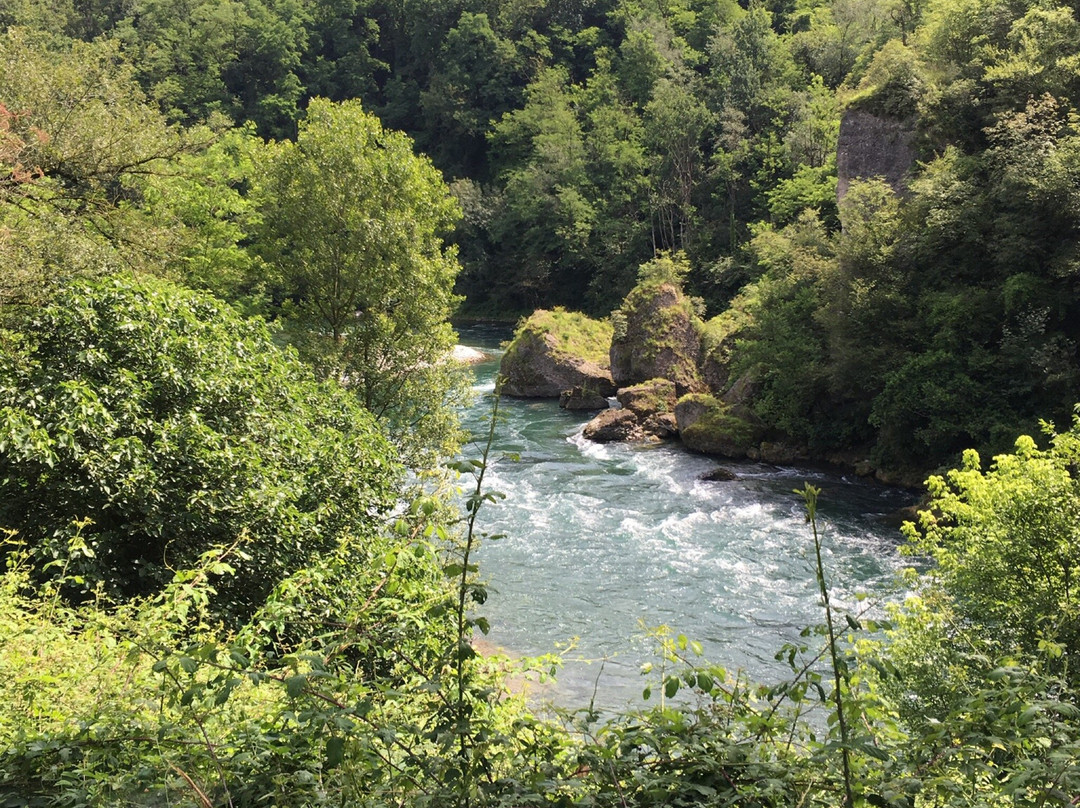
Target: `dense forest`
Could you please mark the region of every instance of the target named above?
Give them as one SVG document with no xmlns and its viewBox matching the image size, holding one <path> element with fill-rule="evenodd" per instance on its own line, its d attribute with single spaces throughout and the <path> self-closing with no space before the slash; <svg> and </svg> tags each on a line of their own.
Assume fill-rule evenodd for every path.
<svg viewBox="0 0 1080 808">
<path fill-rule="evenodd" d="M 1069 419 L 1080 394 L 1080 6 L 1023 0 L 774 0 L 455 2 L 451 0 L 8 0 L 0 8 L 0 529 L 0 704 L 0 805 L 468 805 L 1009 806 L 1075 805 L 1080 789 L 1080 708 L 1077 704 L 1080 425 Z M 908 571 L 902 604 L 845 609 L 830 604 L 813 488 L 803 489 L 823 602 L 823 623 L 780 652 L 792 676 L 766 687 L 698 658 L 692 637 L 664 637 L 641 711 L 612 717 L 587 709 L 543 719 L 507 686 L 507 678 L 547 675 L 558 662 L 478 656 L 469 639 L 487 630 L 475 515 L 499 500 L 484 484 L 487 454 L 461 461 L 455 406 L 468 389 L 468 370 L 448 361 L 453 313 L 512 320 L 542 305 L 617 316 L 655 267 L 672 267 L 706 340 L 753 389 L 754 419 L 819 456 L 858 450 L 887 468 L 932 471 L 926 509 L 905 533 L 920 572 Z M 868 132 L 888 132 L 906 161 L 897 173 L 850 159 Z"/>
<path fill-rule="evenodd" d="M 15 162 L 64 176 L 70 206 L 85 203 L 91 180 L 110 207 L 135 202 L 114 193 L 138 179 L 154 186 L 153 197 L 140 190 L 142 223 L 96 210 L 96 245 L 117 245 L 136 229 L 146 243 L 150 215 L 157 215 L 158 245 L 128 243 L 144 261 L 161 263 L 167 240 L 213 225 L 215 239 L 187 245 L 182 281 L 233 299 L 280 305 L 303 294 L 295 285 L 266 283 L 271 244 L 252 193 L 264 138 L 286 143 L 297 136 L 312 99 L 357 101 L 389 131 L 404 131 L 441 172 L 462 212 L 452 237 L 462 269 L 455 284 L 466 314 L 513 319 L 540 306 L 562 305 L 602 317 L 617 307 L 635 283 L 638 267 L 661 252 L 682 253 L 690 266 L 686 292 L 702 300 L 708 317 L 735 313 L 734 363 L 759 379 L 758 418 L 818 454 L 868 447 L 881 465 L 920 472 L 956 461 L 967 446 L 997 453 L 1042 419 L 1066 423 L 1077 392 L 1078 147 L 1076 121 L 1078 20 L 1074 6 L 1037 3 L 876 0 L 783 3 L 687 2 L 412 3 L 241 0 L 175 3 L 58 1 L 5 3 L 8 151 L 32 130 L 75 141 L 50 145 L 51 159 L 93 137 L 92 127 L 112 126 L 117 154 L 106 162 L 36 165 L 34 138 Z M 842 116 L 854 127 L 859 114 L 898 128 L 908 165 L 884 185 L 858 164 L 837 171 Z M 107 116 L 84 112 L 49 133 L 62 97 L 75 98 L 91 75 L 99 75 L 98 103 L 120 105 Z M 203 188 L 196 192 L 149 169 L 151 158 L 170 161 Z"/>
</svg>

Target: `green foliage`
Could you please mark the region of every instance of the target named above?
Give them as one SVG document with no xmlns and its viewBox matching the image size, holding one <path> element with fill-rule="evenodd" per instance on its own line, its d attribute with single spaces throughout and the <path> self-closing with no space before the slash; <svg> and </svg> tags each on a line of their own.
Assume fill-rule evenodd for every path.
<svg viewBox="0 0 1080 808">
<path fill-rule="evenodd" d="M 260 218 L 253 199 L 246 191 L 266 148 L 249 127 L 226 131 L 206 149 L 180 159 L 169 174 L 149 178 L 143 190 L 142 204 L 147 213 L 173 231 L 170 261 L 170 273 L 189 287 L 208 290 L 230 302 L 257 305 L 266 289 L 265 267 L 259 256 L 247 248 L 247 242 L 257 229 Z"/>
<path fill-rule="evenodd" d="M 816 216 L 809 212 L 779 231 L 766 227 L 757 232 L 749 248 L 762 277 L 738 301 L 745 314 L 745 325 L 739 330 L 730 365 L 735 375 L 751 374 L 761 390 L 754 400 L 754 410 L 764 423 L 818 451 L 842 435 L 844 411 L 850 404 L 831 392 L 828 377 L 829 355 L 827 334 L 819 319 L 824 291 L 832 276 L 834 243 Z"/>
<path fill-rule="evenodd" d="M 1041 637 L 1059 643 L 1071 659 L 1080 651 L 1080 628 L 1075 577 L 1080 558 L 1075 537 L 1080 496 L 1074 474 L 1080 431 L 1080 421 L 1067 433 L 1053 436 L 1051 449 L 1041 452 L 1029 436 L 1018 439 L 1013 453 L 996 457 L 989 471 L 982 472 L 976 452 L 965 452 L 964 465 L 945 476 L 930 478 L 931 510 L 920 515 L 920 530 L 908 530 L 914 550 L 935 560 L 932 576 L 950 595 L 956 616 L 986 638 L 996 641 L 1004 653 L 1036 653 Z"/>
<path fill-rule="evenodd" d="M 394 456 L 368 416 L 339 387 L 318 384 L 295 358 L 277 348 L 264 325 L 240 318 L 222 302 L 160 282 L 115 280 L 71 287 L 30 321 L 19 353 L 6 358 L 0 395 L 0 463 L 3 469 L 1 523 L 18 530 L 40 565 L 65 556 L 75 521 L 88 519 L 69 571 L 85 579 L 79 589 L 89 594 L 100 583 L 110 595 L 128 597 L 157 591 L 172 578 L 172 570 L 189 567 L 212 546 L 236 547 L 234 576 L 221 581 L 214 612 L 235 618 L 250 615 L 280 579 L 336 545 L 346 533 L 368 536 L 393 502 L 398 475 Z"/>
<path fill-rule="evenodd" d="M 288 299 L 282 311 L 293 327 L 296 344 L 322 375 L 340 380 L 357 395 L 364 407 L 383 423 L 413 465 L 420 467 L 456 448 L 457 430 L 448 399 L 461 392 L 465 375 L 446 358 L 456 339 L 448 321 L 457 300 L 451 291 L 459 267 L 453 250 L 444 245 L 442 237 L 460 214 L 456 203 L 429 161 L 415 156 L 407 136 L 387 131 L 355 101 L 339 104 L 313 99 L 296 143 L 277 143 L 268 156 L 256 190 L 261 221 L 258 247 L 273 270 L 279 293 Z"/>
<path fill-rule="evenodd" d="M 169 262 L 173 236 L 168 228 L 130 203 L 138 199 L 146 177 L 170 173 L 174 159 L 209 139 L 208 132 L 185 132 L 167 125 L 162 116 L 145 101 L 134 80 L 132 69 L 120 61 L 116 43 L 62 43 L 39 33 L 11 27 L 0 36 L 0 166 L 0 254 L 5 268 L 0 278 L 0 303 L 35 305 L 73 279 L 131 267 L 162 272 Z"/>
<path fill-rule="evenodd" d="M 924 91 L 925 82 L 921 75 L 921 70 L 916 53 L 897 40 L 892 40 L 878 51 L 859 84 L 857 94 L 848 101 L 850 105 L 879 115 L 902 119 L 909 118 L 915 114 Z"/>
</svg>

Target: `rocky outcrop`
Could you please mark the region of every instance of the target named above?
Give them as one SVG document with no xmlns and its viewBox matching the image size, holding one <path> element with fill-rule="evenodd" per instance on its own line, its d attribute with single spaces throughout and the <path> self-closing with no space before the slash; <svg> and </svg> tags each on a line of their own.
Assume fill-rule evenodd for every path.
<svg viewBox="0 0 1080 808">
<path fill-rule="evenodd" d="M 684 445 L 691 450 L 707 454 L 714 454 L 732 458 L 745 458 L 748 452 L 756 447 L 760 437 L 760 427 L 750 419 L 734 414 L 726 404 L 707 394 L 691 394 L 680 399 L 674 409 L 680 436 Z"/>
<path fill-rule="evenodd" d="M 672 413 L 677 401 L 676 386 L 674 382 L 668 379 L 657 378 L 629 387 L 619 389 L 616 396 L 620 404 L 625 408 L 633 412 L 641 418 L 646 418 L 651 415 L 659 413 Z"/>
<path fill-rule="evenodd" d="M 704 474 L 699 478 L 703 481 L 716 482 L 726 482 L 735 481 L 739 479 L 736 473 L 724 467 L 718 467 Z"/>
<path fill-rule="evenodd" d="M 604 397 L 614 395 L 615 387 L 604 355 L 610 331 L 582 336 L 584 323 L 591 329 L 600 325 L 582 316 L 560 311 L 550 312 L 539 309 L 519 327 L 501 362 L 500 373 L 503 378 L 502 393 L 510 396 L 559 398 L 564 391 L 578 387 L 589 393 Z"/>
<path fill-rule="evenodd" d="M 609 402 L 607 398 L 582 387 L 575 387 L 561 393 L 559 399 L 559 406 L 564 409 L 575 411 L 586 411 L 603 410 L 609 408 Z"/>
<path fill-rule="evenodd" d="M 677 425 L 674 413 L 655 413 L 644 416 L 639 415 L 628 409 L 609 409 L 600 413 L 583 428 L 583 436 L 592 441 L 602 443 L 623 441 L 638 442 L 652 442 L 669 439 L 677 435 Z"/>
<path fill-rule="evenodd" d="M 852 180 L 881 177 L 898 193 L 904 192 L 906 176 L 915 165 L 914 128 L 910 122 L 882 116 L 858 109 L 848 109 L 842 116 L 838 143 L 837 162 L 838 182 L 837 195 L 842 200 L 849 188 Z"/>
<path fill-rule="evenodd" d="M 731 384 L 731 362 L 735 354 L 737 342 L 752 319 L 744 306 L 737 303 L 731 306 L 724 312 L 705 323 L 703 328 L 702 353 L 699 365 L 702 379 L 707 389 L 717 394 L 727 389 Z"/>
<path fill-rule="evenodd" d="M 665 282 L 638 285 L 628 296 L 616 314 L 617 324 L 611 346 L 610 361 L 613 379 L 620 389 L 656 378 L 672 380 L 680 394 L 704 390 L 698 371 L 701 348 L 700 327 L 690 302 L 675 284 Z"/>
<path fill-rule="evenodd" d="M 673 412 L 661 412 L 647 416 L 643 424 L 643 428 L 646 433 L 659 439 L 667 439 L 676 437 L 678 434 L 678 427 L 676 418 Z"/>
<path fill-rule="evenodd" d="M 649 439 L 637 417 L 632 411 L 622 409 L 608 409 L 598 415 L 584 427 L 583 434 L 585 438 L 594 442 L 603 443 L 626 441 L 641 441 Z"/>
</svg>

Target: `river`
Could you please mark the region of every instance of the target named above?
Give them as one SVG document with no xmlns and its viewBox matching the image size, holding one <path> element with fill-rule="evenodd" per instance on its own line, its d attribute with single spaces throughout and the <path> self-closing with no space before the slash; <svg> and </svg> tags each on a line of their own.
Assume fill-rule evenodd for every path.
<svg viewBox="0 0 1080 808">
<path fill-rule="evenodd" d="M 579 434 L 589 415 L 562 411 L 554 400 L 502 400 L 487 488 L 507 496 L 497 504 L 485 504 L 478 519 L 482 530 L 506 538 L 482 544 L 477 558 L 491 594 L 479 611 L 492 625 L 486 642 L 513 655 L 541 655 L 573 643 L 556 681 L 535 693 L 564 707 L 586 706 L 595 695 L 597 706 L 615 710 L 641 703 L 642 663 L 655 659 L 655 642 L 646 631 L 663 625 L 702 644 L 705 658 L 763 681 L 780 679 L 787 667 L 773 658 L 784 642 L 796 640 L 801 629 L 824 621 L 815 577 L 813 543 L 801 498 L 792 492 L 807 482 L 821 488 L 819 529 L 834 603 L 855 608 L 857 592 L 886 596 L 901 562 L 896 551 L 900 533 L 889 515 L 913 501 L 909 493 L 830 473 L 717 460 L 687 452 L 676 443 L 654 445 L 592 444 Z M 466 414 L 466 424 L 474 435 L 485 434 L 504 329 L 478 326 L 461 330 L 461 343 L 493 353 L 494 359 L 476 366 L 476 400 Z M 708 482 L 699 478 L 721 464 L 738 474 L 736 482 Z M 479 447 L 471 446 L 465 456 L 479 456 Z"/>
</svg>

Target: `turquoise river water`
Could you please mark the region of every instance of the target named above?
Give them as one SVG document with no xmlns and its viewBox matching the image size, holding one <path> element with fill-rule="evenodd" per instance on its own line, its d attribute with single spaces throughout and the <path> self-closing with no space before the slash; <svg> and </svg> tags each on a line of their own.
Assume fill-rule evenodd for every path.
<svg viewBox="0 0 1080 808">
<path fill-rule="evenodd" d="M 481 509 L 481 530 L 507 536 L 481 546 L 478 557 L 490 598 L 478 611 L 491 622 L 487 642 L 513 655 L 541 655 L 575 641 L 556 682 L 538 689 L 535 694 L 565 707 L 586 706 L 595 693 L 597 706 L 615 710 L 641 701 L 641 664 L 656 657 L 646 629 L 665 625 L 703 644 L 706 659 L 763 681 L 779 679 L 787 668 L 773 658 L 784 642 L 797 639 L 801 628 L 824 621 L 814 571 L 813 543 L 801 499 L 792 491 L 808 481 L 822 489 L 819 525 L 834 602 L 853 607 L 856 592 L 885 595 L 899 566 L 897 525 L 889 516 L 913 500 L 910 494 L 837 474 L 717 460 L 687 452 L 676 443 L 650 446 L 593 444 L 580 436 L 589 415 L 562 411 L 555 401 L 503 399 L 487 488 L 506 495 L 506 500 Z M 461 331 L 460 342 L 492 353 L 493 360 L 476 366 L 476 400 L 465 418 L 474 435 L 485 431 L 504 330 L 474 326 Z M 699 477 L 721 464 L 739 474 L 734 482 L 705 482 Z M 479 456 L 479 447 L 471 446 L 465 456 Z"/>
</svg>

